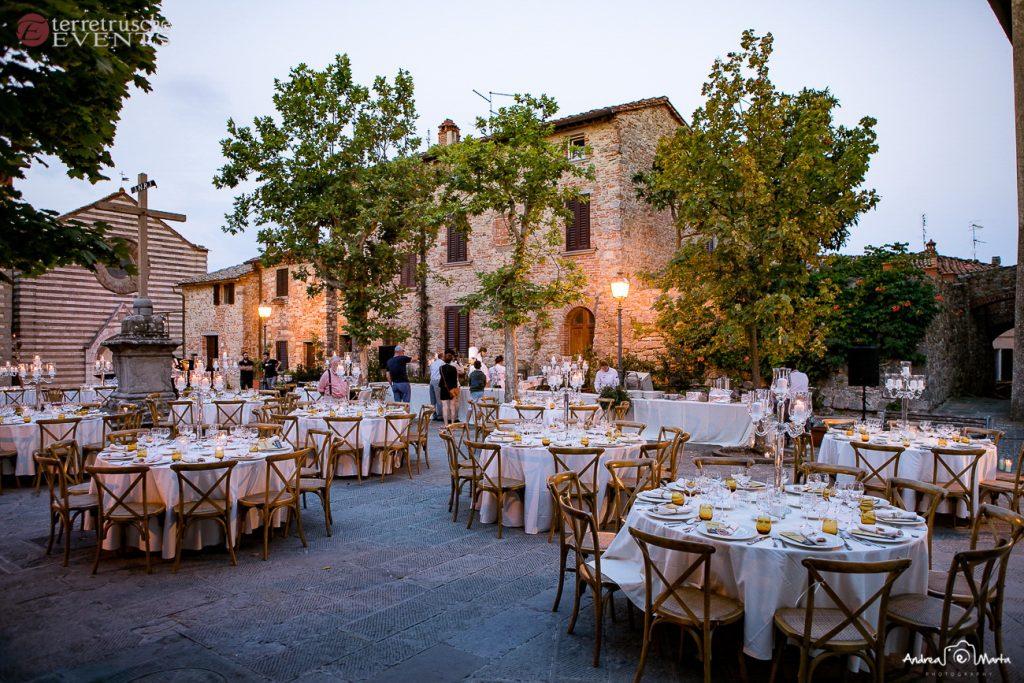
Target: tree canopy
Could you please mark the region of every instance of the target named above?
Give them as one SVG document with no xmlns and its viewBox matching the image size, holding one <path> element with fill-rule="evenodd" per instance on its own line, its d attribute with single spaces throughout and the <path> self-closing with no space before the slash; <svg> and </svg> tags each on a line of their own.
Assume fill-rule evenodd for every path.
<svg viewBox="0 0 1024 683">
<path fill-rule="evenodd" d="M 825 252 L 845 244 L 850 226 L 879 201 L 875 191 L 862 187 L 871 156 L 877 149 L 873 118 L 865 117 L 852 128 L 834 123 L 838 100 L 827 90 L 804 89 L 794 95 L 778 91 L 768 76 L 773 37 L 744 31 L 739 50 L 715 61 L 702 92 L 706 102 L 693 112 L 691 123 L 660 143 L 652 170 L 638 178 L 638 193 L 654 205 L 672 208 L 683 241 L 666 269 L 655 278 L 666 292 L 656 303 L 660 325 L 668 340 L 692 357 L 711 360 L 719 370 L 736 370 L 745 365 L 757 385 L 763 368 L 803 353 L 821 355 L 825 349 L 825 331 L 818 322 L 831 305 L 836 289 L 827 281 L 813 278 Z"/>
<path fill-rule="evenodd" d="M 110 153 L 120 112 L 132 86 L 145 92 L 150 90 L 149 78 L 156 70 L 156 47 L 166 40 L 157 32 L 146 40 L 120 41 L 70 40 L 57 46 L 50 40 L 32 46 L 21 41 L 17 23 L 26 13 L 35 12 L 47 19 L 108 19 L 163 22 L 159 0 L 45 0 L 31 3 L 5 3 L 0 10 L 0 214 L 0 269 L 16 269 L 27 275 L 37 275 L 56 266 L 75 264 L 91 267 L 98 262 L 120 266 L 128 257 L 128 243 L 108 236 L 104 225 L 92 226 L 76 221 L 58 222 L 56 212 L 31 206 L 17 189 L 3 181 L 17 181 L 33 163 L 46 163 L 49 155 L 66 166 L 69 177 L 97 182 L 105 179 L 103 169 L 114 165 Z"/>
</svg>

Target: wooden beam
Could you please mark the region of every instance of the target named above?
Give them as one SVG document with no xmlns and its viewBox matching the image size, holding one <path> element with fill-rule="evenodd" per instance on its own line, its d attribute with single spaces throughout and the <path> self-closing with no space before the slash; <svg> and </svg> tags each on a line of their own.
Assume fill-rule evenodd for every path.
<svg viewBox="0 0 1024 683">
<path fill-rule="evenodd" d="M 165 220 L 180 222 L 186 222 L 186 215 L 182 214 L 151 209 L 141 209 L 143 208 L 112 202 L 97 202 L 96 207 L 102 210 L 107 210 L 112 212 L 137 216 L 141 215 L 144 213 L 150 217 Z"/>
</svg>

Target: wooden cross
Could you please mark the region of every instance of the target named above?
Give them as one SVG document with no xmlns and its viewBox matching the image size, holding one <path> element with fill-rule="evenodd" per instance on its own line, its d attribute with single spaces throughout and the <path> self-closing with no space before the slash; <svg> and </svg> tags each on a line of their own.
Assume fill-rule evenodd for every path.
<svg viewBox="0 0 1024 683">
<path fill-rule="evenodd" d="M 117 213 L 135 215 L 138 219 L 138 235 L 137 260 L 139 280 L 139 296 L 148 298 L 148 281 L 149 275 L 148 252 L 148 218 L 155 218 L 167 221 L 185 222 L 187 217 L 183 214 L 162 211 L 148 208 L 148 188 L 157 186 L 155 181 L 149 181 L 146 173 L 138 173 L 138 184 L 129 190 L 133 193 L 138 193 L 138 206 L 134 207 L 107 201 L 98 203 L 96 207 Z"/>
</svg>

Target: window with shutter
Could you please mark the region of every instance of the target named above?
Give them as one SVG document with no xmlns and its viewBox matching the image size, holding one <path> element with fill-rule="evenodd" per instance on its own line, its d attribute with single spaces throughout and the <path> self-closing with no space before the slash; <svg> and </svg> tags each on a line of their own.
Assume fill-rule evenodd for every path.
<svg viewBox="0 0 1024 683">
<path fill-rule="evenodd" d="M 447 259 L 448 263 L 464 262 L 468 260 L 468 237 L 465 231 L 453 226 L 449 226 L 447 232 Z"/>
<path fill-rule="evenodd" d="M 235 283 L 226 283 L 224 286 L 224 302 L 229 305 L 233 305 L 235 302 Z"/>
<path fill-rule="evenodd" d="M 404 255 L 400 277 L 400 286 L 414 288 L 416 284 L 416 272 L 418 260 L 416 252 L 410 252 Z"/>
<path fill-rule="evenodd" d="M 216 306 L 220 305 L 220 285 L 215 283 L 212 287 L 213 299 L 213 304 Z"/>
<path fill-rule="evenodd" d="M 469 315 L 458 306 L 448 306 L 444 308 L 445 318 L 445 348 L 454 350 L 460 357 L 464 358 L 468 355 L 469 343 Z"/>
<path fill-rule="evenodd" d="M 288 367 L 288 341 L 276 341 L 276 357 L 279 362 L 279 370 L 284 372 Z"/>
<path fill-rule="evenodd" d="M 566 251 L 572 251 L 589 249 L 591 244 L 590 207 L 589 201 L 571 200 L 567 206 L 573 217 L 566 227 Z"/>
<path fill-rule="evenodd" d="M 304 342 L 304 365 L 307 370 L 314 368 L 316 365 L 316 355 L 314 342 Z"/>
<path fill-rule="evenodd" d="M 287 268 L 281 268 L 276 271 L 276 297 L 287 297 L 289 292 L 289 272 Z"/>
</svg>

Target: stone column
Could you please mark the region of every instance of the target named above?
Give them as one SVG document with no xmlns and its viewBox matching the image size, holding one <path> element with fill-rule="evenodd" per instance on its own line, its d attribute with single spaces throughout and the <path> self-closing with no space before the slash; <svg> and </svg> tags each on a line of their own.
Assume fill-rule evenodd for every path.
<svg viewBox="0 0 1024 683">
<path fill-rule="evenodd" d="M 1011 418 L 1019 420 L 1024 418 L 1024 330 L 1020 327 L 1024 318 L 1024 271 L 1022 271 L 1022 259 L 1024 259 L 1024 0 L 1011 0 L 1011 12 L 1014 90 L 1017 192 L 1018 196 L 1018 241 L 1014 331 L 1015 331 L 1011 407 Z"/>
</svg>

